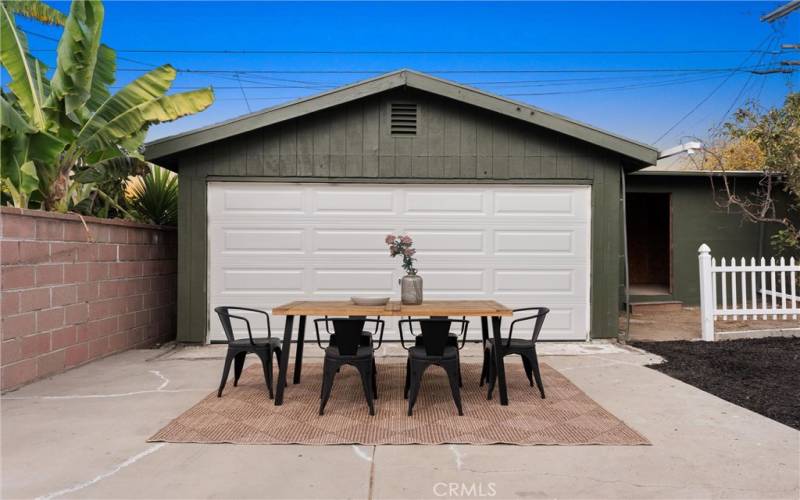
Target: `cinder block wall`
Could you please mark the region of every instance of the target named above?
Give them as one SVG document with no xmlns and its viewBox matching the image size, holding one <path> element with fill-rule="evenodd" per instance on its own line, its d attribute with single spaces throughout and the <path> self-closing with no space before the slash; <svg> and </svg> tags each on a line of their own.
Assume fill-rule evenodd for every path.
<svg viewBox="0 0 800 500">
<path fill-rule="evenodd" d="M 0 275 L 2 330 L 0 386 L 4 391 L 126 349 L 149 346 L 175 338 L 176 323 L 177 255 L 177 237 L 174 229 L 122 221 L 47 212 L 0 207 Z"/>
</svg>

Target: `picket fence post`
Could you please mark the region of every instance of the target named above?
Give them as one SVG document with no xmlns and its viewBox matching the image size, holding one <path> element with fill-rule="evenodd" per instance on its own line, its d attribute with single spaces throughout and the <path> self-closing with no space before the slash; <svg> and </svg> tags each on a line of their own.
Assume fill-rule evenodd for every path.
<svg viewBox="0 0 800 500">
<path fill-rule="evenodd" d="M 708 245 L 702 244 L 698 250 L 700 281 L 701 330 L 703 341 L 712 341 L 715 339 L 714 324 L 714 312 L 715 304 L 712 290 L 713 286 L 713 275 L 711 257 L 710 253 L 711 249 Z"/>
</svg>

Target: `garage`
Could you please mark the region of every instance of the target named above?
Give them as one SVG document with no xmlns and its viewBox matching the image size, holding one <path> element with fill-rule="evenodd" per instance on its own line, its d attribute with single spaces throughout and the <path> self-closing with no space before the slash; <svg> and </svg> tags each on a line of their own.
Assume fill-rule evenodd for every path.
<svg viewBox="0 0 800 500">
<path fill-rule="evenodd" d="M 580 341 L 617 337 L 622 271 L 621 177 L 656 162 L 657 149 L 553 113 L 415 71 L 401 70 L 214 125 L 155 141 L 147 146 L 145 157 L 179 173 L 178 340 L 203 343 L 222 338 L 213 308 L 219 305 L 237 305 L 268 309 L 277 304 L 300 299 L 345 299 L 353 295 L 399 296 L 400 261 L 391 259 L 383 240 L 387 233 L 407 233 L 414 238 L 426 298 L 493 298 L 510 306 L 545 306 L 553 310 L 544 327 L 543 339 Z M 277 316 L 272 321 L 273 332 L 282 326 Z M 395 324 L 387 334 L 396 339 Z"/>
<path fill-rule="evenodd" d="M 590 188 L 586 186 L 513 186 L 491 187 L 433 185 L 429 186 L 304 184 L 213 182 L 208 185 L 209 296 L 211 309 L 220 305 L 234 304 L 270 308 L 293 299 L 346 299 L 354 295 L 399 296 L 400 263 L 390 258 L 383 240 L 387 233 L 407 233 L 415 239 L 426 298 L 493 298 L 513 307 L 546 303 L 552 311 L 541 338 L 552 340 L 586 340 L 589 329 L 589 280 Z M 211 340 L 225 339 L 217 323 L 211 322 Z M 393 323 L 388 324 L 387 338 L 397 338 Z M 275 325 L 281 326 L 282 317 L 275 317 Z"/>
</svg>

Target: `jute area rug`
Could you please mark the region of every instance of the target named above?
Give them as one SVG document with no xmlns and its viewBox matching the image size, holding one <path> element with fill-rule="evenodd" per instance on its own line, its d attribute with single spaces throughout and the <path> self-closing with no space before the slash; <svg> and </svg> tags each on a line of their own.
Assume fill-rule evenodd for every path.
<svg viewBox="0 0 800 500">
<path fill-rule="evenodd" d="M 149 441 L 188 443 L 280 444 L 330 445 L 337 444 L 490 444 L 499 443 L 523 445 L 649 445 L 645 438 L 596 403 L 561 374 L 544 363 L 541 367 L 547 399 L 541 399 L 536 389 L 530 386 L 520 363 L 506 363 L 510 404 L 504 407 L 499 404 L 497 390 L 493 400 L 487 401 L 485 387 L 478 387 L 481 365 L 473 363 L 462 363 L 464 416 L 458 416 L 444 372 L 439 367 L 430 367 L 425 373 L 413 416 L 407 416 L 407 402 L 403 397 L 405 363 L 382 363 L 378 361 L 378 396 L 375 416 L 370 416 L 359 376 L 353 367 L 344 367 L 336 377 L 324 417 L 318 415 L 321 380 L 321 363 L 309 363 L 305 366 L 301 385 L 287 385 L 283 405 L 276 407 L 266 394 L 261 364 L 252 365 L 243 372 L 238 388 L 232 386 L 232 376 L 221 399 L 215 391 L 160 430 Z"/>
</svg>

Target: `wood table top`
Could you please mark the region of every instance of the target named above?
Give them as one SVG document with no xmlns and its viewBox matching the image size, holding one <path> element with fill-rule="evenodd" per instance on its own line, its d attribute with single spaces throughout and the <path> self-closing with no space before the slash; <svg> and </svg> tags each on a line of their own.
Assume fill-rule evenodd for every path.
<svg viewBox="0 0 800 500">
<path fill-rule="evenodd" d="M 272 315 L 289 316 L 421 316 L 512 316 L 512 310 L 496 301 L 492 300 L 427 300 L 419 305 L 405 305 L 397 301 L 391 301 L 381 306 L 365 306 L 357 305 L 348 300 L 343 301 L 317 300 L 300 300 L 281 305 L 272 309 Z"/>
</svg>

